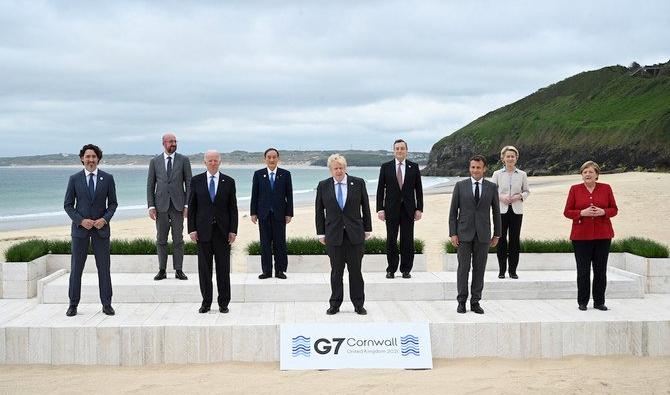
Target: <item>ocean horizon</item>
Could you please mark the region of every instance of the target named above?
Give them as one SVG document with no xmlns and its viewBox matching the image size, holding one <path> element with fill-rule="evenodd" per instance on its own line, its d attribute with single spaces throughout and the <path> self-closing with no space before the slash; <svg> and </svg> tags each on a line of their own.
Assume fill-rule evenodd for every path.
<svg viewBox="0 0 670 395">
<path fill-rule="evenodd" d="M 0 231 L 67 225 L 71 222 L 63 209 L 63 202 L 68 180 L 71 175 L 84 168 L 80 166 L 58 166 L 20 166 L 0 167 Z M 148 165 L 103 165 L 98 168 L 112 174 L 115 179 L 119 205 L 113 219 L 129 219 L 147 216 L 146 193 L 146 184 Z M 328 178 L 330 174 L 327 167 L 298 165 L 296 166 L 279 166 L 291 171 L 294 191 L 294 201 L 296 205 L 307 204 L 315 198 L 315 190 L 320 180 Z M 263 165 L 230 165 L 223 164 L 219 170 L 235 179 L 237 192 L 238 206 L 240 213 L 248 213 L 251 194 L 251 184 L 254 171 L 263 167 Z M 380 167 L 348 167 L 348 174 L 365 179 L 367 183 L 368 194 L 375 195 Z M 449 183 L 452 178 L 446 177 L 422 177 L 424 190 Z M 193 175 L 206 171 L 204 166 L 196 165 L 192 167 Z M 374 202 L 370 203 L 374 211 Z"/>
</svg>

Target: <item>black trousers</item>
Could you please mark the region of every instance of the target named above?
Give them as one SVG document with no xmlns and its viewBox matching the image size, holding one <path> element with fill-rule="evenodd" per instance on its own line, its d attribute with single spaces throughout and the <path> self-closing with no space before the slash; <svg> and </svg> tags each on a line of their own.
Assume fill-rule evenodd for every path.
<svg viewBox="0 0 670 395">
<path fill-rule="evenodd" d="M 107 306 L 111 305 L 112 293 L 112 287 L 110 271 L 110 238 L 100 238 L 97 233 L 93 230 L 87 238 L 72 237 L 71 250 L 71 267 L 69 281 L 69 293 L 70 305 L 76 306 L 80 303 L 81 285 L 81 279 L 87 258 L 89 243 L 91 243 L 95 258 L 98 276 L 100 301 L 103 306 Z"/>
<path fill-rule="evenodd" d="M 506 213 L 501 215 L 502 233 L 497 246 L 497 255 L 499 266 L 499 274 L 504 275 L 507 269 L 507 265 L 509 262 L 509 275 L 516 274 L 516 270 L 519 262 L 520 242 L 520 233 L 523 215 L 515 214 L 510 204 Z"/>
<path fill-rule="evenodd" d="M 218 303 L 220 307 L 227 307 L 231 299 L 230 280 L 230 256 L 231 248 L 228 242 L 228 235 L 223 235 L 221 231 L 217 225 L 212 225 L 212 237 L 211 241 L 205 242 L 198 242 L 198 262 L 199 282 L 201 294 L 203 299 L 202 306 L 211 307 L 213 296 L 212 272 L 213 262 L 213 257 L 216 265 L 216 276 L 218 296 Z"/>
<path fill-rule="evenodd" d="M 286 245 L 286 224 L 284 220 L 280 221 L 276 220 L 271 212 L 266 218 L 259 218 L 259 227 L 261 250 L 261 258 L 262 272 L 268 275 L 272 275 L 273 261 L 273 251 L 274 253 L 274 266 L 275 272 L 286 272 L 288 263 Z"/>
<path fill-rule="evenodd" d="M 326 245 L 327 252 L 330 259 L 331 267 L 331 274 L 330 278 L 331 288 L 330 306 L 339 308 L 343 301 L 343 276 L 346 263 L 349 275 L 349 288 L 350 298 L 355 308 L 363 307 L 365 299 L 364 292 L 364 282 L 361 271 L 361 263 L 364 252 L 364 243 L 356 244 L 351 243 L 345 231 L 343 237 L 342 245 L 336 246 Z"/>
<path fill-rule="evenodd" d="M 387 233 L 387 261 L 388 263 L 387 272 L 395 273 L 398 269 L 399 261 L 400 263 L 400 272 L 404 273 L 412 271 L 414 256 L 414 218 L 408 215 L 404 207 L 401 204 L 400 214 L 399 218 L 391 220 L 387 218 L 385 222 Z M 398 233 L 400 233 L 400 259 L 399 254 L 397 241 L 398 237 Z"/>
<path fill-rule="evenodd" d="M 576 260 L 577 274 L 578 296 L 578 305 L 587 305 L 591 294 L 590 283 L 590 275 L 591 267 L 593 267 L 593 297 L 594 305 L 601 305 L 605 303 L 607 263 L 611 239 L 600 239 L 596 240 L 576 240 L 572 241 Z"/>
</svg>

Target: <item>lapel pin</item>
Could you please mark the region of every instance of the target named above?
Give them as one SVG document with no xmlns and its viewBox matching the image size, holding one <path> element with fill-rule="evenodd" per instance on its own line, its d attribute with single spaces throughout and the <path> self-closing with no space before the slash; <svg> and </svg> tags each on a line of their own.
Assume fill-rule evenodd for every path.
<svg viewBox="0 0 670 395">
<path fill-rule="evenodd" d="M 349 184 L 353 186 L 355 184 L 352 182 Z"/>
<path fill-rule="evenodd" d="M 103 177 L 100 177 L 99 180 L 103 180 Z"/>
<path fill-rule="evenodd" d="M 264 174 L 263 177 L 266 178 L 267 176 L 267 174 Z"/>
</svg>

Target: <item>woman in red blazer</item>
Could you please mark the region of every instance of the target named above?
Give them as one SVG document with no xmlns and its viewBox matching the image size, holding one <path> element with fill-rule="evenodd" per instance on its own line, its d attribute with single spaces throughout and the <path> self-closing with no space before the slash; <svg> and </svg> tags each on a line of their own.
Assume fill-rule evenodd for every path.
<svg viewBox="0 0 670 395">
<path fill-rule="evenodd" d="M 597 182 L 600 171 L 598 164 L 592 161 L 587 161 L 580 167 L 583 183 L 571 186 L 564 210 L 564 216 L 573 220 L 570 238 L 574 248 L 577 269 L 578 303 L 580 310 L 586 310 L 590 295 L 590 269 L 593 265 L 593 293 L 594 309 L 606 311 L 605 298 L 607 263 L 610 245 L 614 234 L 610 218 L 617 215 L 618 210 L 611 187 L 607 184 Z"/>
</svg>

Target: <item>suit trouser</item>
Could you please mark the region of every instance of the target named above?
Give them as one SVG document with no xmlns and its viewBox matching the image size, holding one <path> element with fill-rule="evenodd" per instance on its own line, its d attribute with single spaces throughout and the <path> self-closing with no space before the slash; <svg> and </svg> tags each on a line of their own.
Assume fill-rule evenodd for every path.
<svg viewBox="0 0 670 395">
<path fill-rule="evenodd" d="M 364 293 L 364 282 L 361 271 L 361 263 L 364 252 L 364 243 L 356 244 L 352 244 L 347 236 L 346 232 L 344 232 L 342 244 L 338 246 L 325 245 L 329 256 L 331 265 L 331 277 L 330 275 L 331 288 L 330 307 L 339 307 L 343 301 L 343 276 L 346 263 L 349 275 L 349 288 L 350 298 L 355 308 L 363 307 L 365 298 Z"/>
<path fill-rule="evenodd" d="M 507 269 L 507 265 L 509 262 L 509 274 L 516 274 L 516 270 L 519 262 L 520 244 L 520 233 L 523 215 L 514 213 L 510 204 L 506 213 L 501 214 L 502 235 L 497 246 L 497 255 L 499 266 L 499 273 L 504 275 Z M 509 243 L 508 240 L 508 232 L 509 234 Z"/>
<path fill-rule="evenodd" d="M 597 240 L 572 240 L 576 260 L 578 293 L 578 304 L 583 305 L 587 305 L 591 294 L 590 285 L 590 276 L 591 266 L 593 266 L 593 297 L 594 305 L 601 305 L 605 303 L 605 294 L 607 279 L 607 263 L 611 239 L 601 239 Z"/>
<path fill-rule="evenodd" d="M 399 217 L 391 220 L 387 218 L 385 222 L 387 231 L 387 261 L 388 263 L 387 272 L 395 273 L 398 269 L 398 264 L 400 260 L 400 272 L 404 273 L 412 271 L 414 256 L 414 218 L 409 216 L 405 209 L 404 205 L 401 205 Z M 397 245 L 398 233 L 400 233 L 400 259 Z"/>
<path fill-rule="evenodd" d="M 230 256 L 231 248 L 228 242 L 228 235 L 224 236 L 217 224 L 212 224 L 212 237 L 210 241 L 206 242 L 198 242 L 198 267 L 200 291 L 203 299 L 202 306 L 211 307 L 213 296 L 212 274 L 213 258 L 215 262 L 218 297 L 217 301 L 220 307 L 227 307 L 231 299 L 230 280 Z"/>
<path fill-rule="evenodd" d="M 286 223 L 284 220 L 280 221 L 275 219 L 274 215 L 271 213 L 265 218 L 259 218 L 259 227 L 261 250 L 261 258 L 262 272 L 268 275 L 272 275 L 272 258 L 274 253 L 275 272 L 286 272 L 288 263 L 287 259 L 286 238 Z"/>
<path fill-rule="evenodd" d="M 173 268 L 176 270 L 182 270 L 183 264 L 184 249 L 183 230 L 183 212 L 176 209 L 170 201 L 170 206 L 166 212 L 157 212 L 156 217 L 157 239 L 156 243 L 159 266 L 159 270 L 166 270 L 168 253 L 168 234 L 171 229 L 173 244 Z"/>
<path fill-rule="evenodd" d="M 470 303 L 475 304 L 480 301 L 483 288 L 485 270 L 490 242 L 479 242 L 476 235 L 474 241 L 461 241 L 457 249 L 458 266 L 457 273 L 457 289 L 458 293 L 457 300 L 459 302 L 466 303 L 468 296 L 468 284 L 470 268 L 472 265 L 472 278 Z"/>
<path fill-rule="evenodd" d="M 69 293 L 70 305 L 76 306 L 80 303 L 81 287 L 81 279 L 87 258 L 89 243 L 91 243 L 95 258 L 98 276 L 100 301 L 103 306 L 107 306 L 111 305 L 112 293 L 112 287 L 110 271 L 110 239 L 100 237 L 95 231 L 91 231 L 89 236 L 81 238 L 79 237 L 72 237 L 71 248 L 71 265 L 69 281 Z"/>
</svg>

